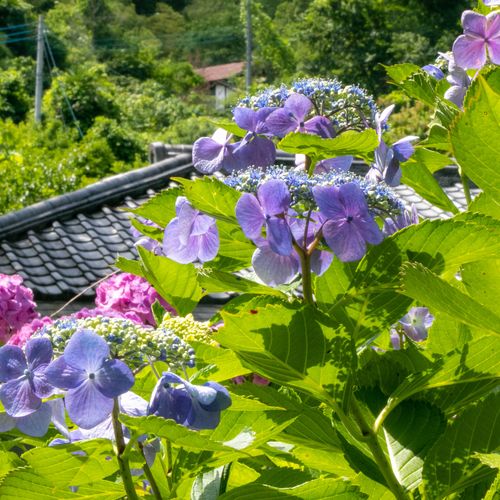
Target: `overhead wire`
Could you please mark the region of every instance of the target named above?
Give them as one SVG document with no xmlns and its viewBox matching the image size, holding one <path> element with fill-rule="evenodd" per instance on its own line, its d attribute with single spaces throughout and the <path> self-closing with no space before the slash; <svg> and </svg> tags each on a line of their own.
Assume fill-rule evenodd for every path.
<svg viewBox="0 0 500 500">
<path fill-rule="evenodd" d="M 65 87 L 63 82 L 64 81 L 60 80 L 60 88 L 71 115 L 73 121 L 78 131 L 81 138 L 83 139 L 84 135 L 79 125 L 79 123 L 72 106 L 70 101 L 66 93 Z M 45 28 L 43 31 L 43 37 L 46 49 L 49 57 L 52 63 L 52 68 L 58 69 L 55 60 L 48 38 Z"/>
<path fill-rule="evenodd" d="M 37 23 L 22 23 L 24 24 L 13 25 L 2 27 L 0 27 L 0 31 L 7 31 L 16 30 L 16 29 L 25 27 L 29 26 L 33 26 Z"/>
</svg>

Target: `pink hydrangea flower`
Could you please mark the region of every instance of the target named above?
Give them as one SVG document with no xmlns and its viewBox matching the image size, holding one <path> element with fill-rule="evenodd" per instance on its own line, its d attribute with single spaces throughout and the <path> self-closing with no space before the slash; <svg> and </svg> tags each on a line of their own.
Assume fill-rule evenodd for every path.
<svg viewBox="0 0 500 500">
<path fill-rule="evenodd" d="M 46 317 L 37 318 L 28 323 L 24 325 L 9 339 L 7 343 L 12 345 L 16 345 L 21 347 L 24 346 L 31 336 L 37 331 L 47 325 L 52 325 L 53 321 L 50 317 L 44 316 Z"/>
<path fill-rule="evenodd" d="M 156 300 L 169 312 L 175 314 L 175 310 L 167 303 L 145 279 L 128 273 L 120 273 L 111 277 L 99 285 L 96 290 L 96 296 L 95 303 L 101 314 L 109 316 L 109 311 L 113 311 L 129 319 L 133 319 L 132 315 L 135 315 L 144 324 L 155 326 L 155 322 L 151 309 L 151 307 Z"/>
<path fill-rule="evenodd" d="M 28 288 L 22 285 L 23 281 L 22 277 L 18 275 L 8 275 L 0 274 L 0 343 L 4 343 L 8 341 L 11 336 L 26 323 L 28 323 L 40 315 L 35 311 L 36 305 L 33 299 L 33 292 Z"/>
</svg>

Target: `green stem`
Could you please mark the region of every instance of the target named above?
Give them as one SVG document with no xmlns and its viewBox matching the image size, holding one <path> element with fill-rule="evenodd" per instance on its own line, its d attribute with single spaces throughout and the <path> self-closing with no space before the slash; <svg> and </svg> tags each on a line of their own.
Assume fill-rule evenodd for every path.
<svg viewBox="0 0 500 500">
<path fill-rule="evenodd" d="M 128 460 L 123 454 L 126 448 L 125 443 L 122 426 L 119 420 L 119 414 L 120 412 L 118 399 L 114 397 L 114 404 L 112 414 L 112 421 L 115 438 L 115 452 L 117 459 L 120 473 L 127 496 L 128 500 L 138 500 L 133 481 L 129 465 Z"/>
<path fill-rule="evenodd" d="M 297 245 L 294 246 L 299 256 L 301 265 L 302 286 L 303 290 L 303 299 L 305 303 L 311 304 L 315 303 L 313 296 L 312 289 L 311 268 L 310 255 L 305 251 Z"/>
<path fill-rule="evenodd" d="M 380 471 L 384 478 L 388 487 L 398 500 L 407 500 L 410 498 L 401 484 L 399 483 L 385 454 L 379 443 L 377 435 L 367 423 L 354 395 L 351 397 L 351 411 L 353 416 L 360 428 L 362 434 L 367 438 L 366 442 Z"/>
<path fill-rule="evenodd" d="M 146 457 L 144 453 L 144 447 L 142 443 L 138 442 L 139 449 L 144 459 L 143 469 L 146 476 L 150 484 L 153 495 L 156 500 L 163 500 L 158 486 L 150 468 L 147 463 Z"/>
<path fill-rule="evenodd" d="M 165 439 L 166 449 L 167 466 L 166 471 L 164 467 L 164 471 L 166 473 L 166 477 L 170 491 L 172 491 L 173 486 L 172 473 L 172 466 L 173 462 L 172 455 L 172 448 L 171 443 L 169 439 Z M 164 466 L 164 462 L 163 465 Z"/>
<path fill-rule="evenodd" d="M 466 200 L 468 208 L 472 202 L 472 197 L 470 191 L 469 181 L 468 176 L 464 173 L 460 167 L 459 168 L 460 176 L 463 187 L 464 193 Z"/>
</svg>

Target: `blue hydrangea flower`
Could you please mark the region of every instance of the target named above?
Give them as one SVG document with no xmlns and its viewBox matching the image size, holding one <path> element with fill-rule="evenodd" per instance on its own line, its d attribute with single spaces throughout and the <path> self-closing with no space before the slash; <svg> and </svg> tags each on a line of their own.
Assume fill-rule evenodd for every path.
<svg viewBox="0 0 500 500">
<path fill-rule="evenodd" d="M 386 218 L 384 222 L 384 228 L 383 230 L 386 235 L 390 235 L 402 229 L 411 225 L 419 223 L 419 218 L 417 209 L 416 205 L 412 204 L 411 210 L 404 209 L 400 214 L 396 215 L 391 218 Z"/>
<path fill-rule="evenodd" d="M 166 256 L 175 261 L 184 264 L 197 261 L 204 262 L 209 261 L 215 258 L 218 252 L 219 246 L 219 237 L 215 219 L 204 214 L 194 208 L 185 197 L 179 196 L 176 202 L 176 217 L 172 219 L 165 229 L 163 247 Z"/>
<path fill-rule="evenodd" d="M 440 80 L 444 78 L 444 74 L 442 70 L 438 67 L 434 65 L 429 64 L 422 67 L 422 71 L 423 70 L 436 80 Z"/>
<path fill-rule="evenodd" d="M 240 198 L 236 206 L 236 215 L 239 222 L 245 235 L 251 239 L 255 239 L 261 236 L 262 226 L 266 225 L 266 232 L 267 240 L 272 250 L 279 255 L 287 256 L 292 253 L 292 235 L 285 216 L 289 212 L 291 198 L 287 186 L 282 180 L 272 179 L 263 184 L 258 188 L 257 196 L 245 192 Z"/>
<path fill-rule="evenodd" d="M 50 340 L 46 338 L 32 338 L 26 343 L 25 352 L 18 346 L 6 345 L 0 348 L 0 380 L 3 384 L 0 388 L 0 399 L 7 413 L 13 417 L 22 417 L 33 413 L 41 407 L 42 399 L 48 397 L 54 393 L 54 387 L 47 381 L 46 370 L 52 358 L 53 352 Z"/>
<path fill-rule="evenodd" d="M 354 183 L 349 183 L 338 187 L 334 186 L 330 187 L 317 186 L 313 190 L 314 197 L 319 207 L 321 216 L 326 220 L 323 226 L 323 236 L 328 245 L 341 261 L 355 261 L 363 257 L 366 252 L 366 243 L 377 244 L 383 240 L 383 235 L 374 219 L 369 212 L 367 202 L 360 188 Z"/>
<path fill-rule="evenodd" d="M 231 398 L 226 388 L 215 382 L 208 382 L 201 386 L 192 384 L 172 372 L 164 372 L 153 391 L 148 410 L 148 415 L 154 415 L 173 420 L 182 425 L 197 430 L 216 428 L 220 420 L 220 412 L 231 405 Z"/>
<path fill-rule="evenodd" d="M 431 327 L 434 320 L 434 316 L 429 311 L 427 307 L 413 307 L 404 317 L 399 320 L 399 322 L 402 326 L 405 334 L 411 339 L 415 341 L 422 341 L 426 339 L 428 330 Z"/>
<path fill-rule="evenodd" d="M 0 413 L 0 433 L 4 433 L 16 428 L 22 433 L 32 437 L 41 437 L 45 435 L 49 427 L 51 419 L 52 411 L 49 403 L 42 403 L 38 409 L 27 415 L 20 417 L 13 417 L 7 413 Z"/>
<path fill-rule="evenodd" d="M 109 358 L 110 353 L 108 345 L 103 338 L 90 330 L 80 330 L 73 335 L 68 343 L 63 355 L 51 363 L 46 370 L 46 377 L 52 385 L 66 391 L 65 402 L 68 414 L 73 422 L 84 429 L 89 429 L 104 421 L 111 414 L 113 407 L 113 399 L 128 391 L 134 383 L 134 377 L 127 365 L 121 361 Z"/>
</svg>

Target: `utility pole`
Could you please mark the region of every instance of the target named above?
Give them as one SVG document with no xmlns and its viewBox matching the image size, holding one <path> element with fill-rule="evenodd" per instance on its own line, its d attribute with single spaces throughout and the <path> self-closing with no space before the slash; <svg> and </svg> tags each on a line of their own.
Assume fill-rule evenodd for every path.
<svg viewBox="0 0 500 500">
<path fill-rule="evenodd" d="M 251 0 L 246 0 L 246 92 L 249 93 L 250 91 L 252 77 L 251 73 L 252 57 L 252 30 L 251 7 Z"/>
<path fill-rule="evenodd" d="M 44 29 L 43 16 L 40 15 L 38 20 L 37 37 L 37 49 L 36 72 L 35 95 L 35 123 L 40 123 L 42 114 L 41 109 L 43 90 L 43 75 L 44 53 L 44 35 L 43 31 Z"/>
</svg>

